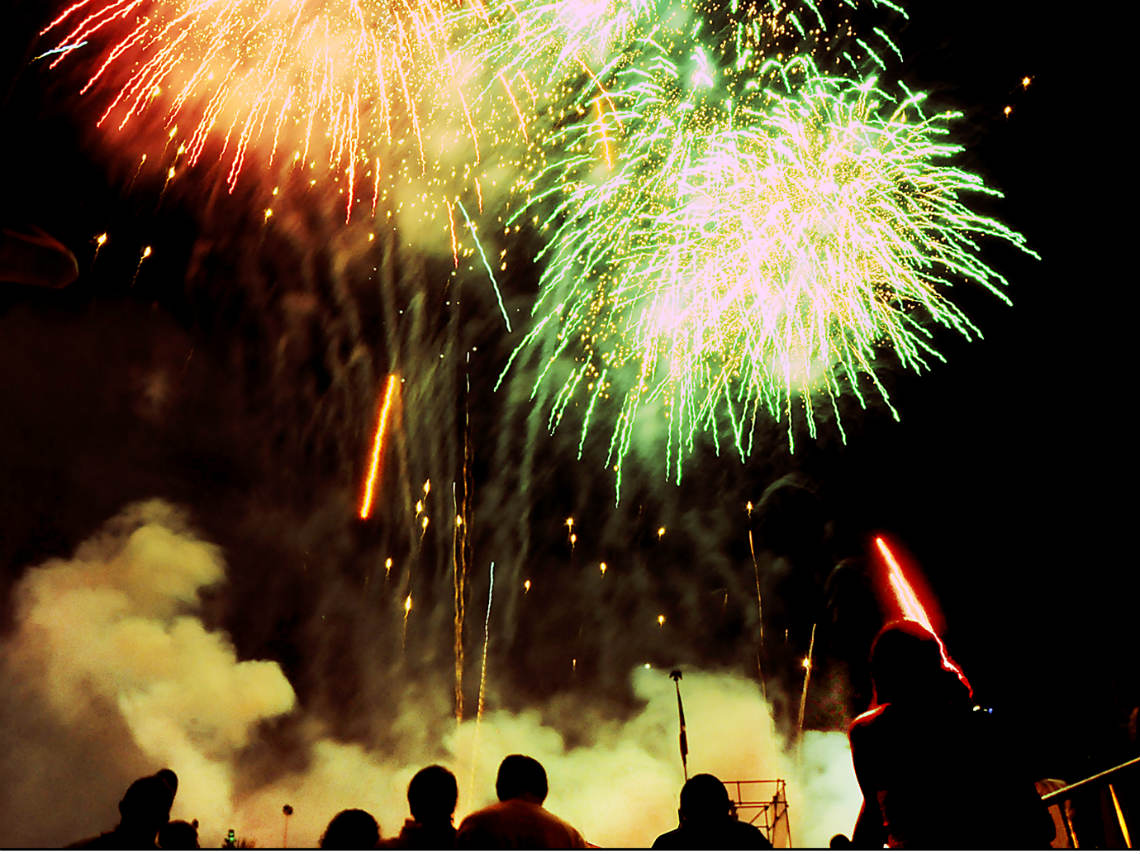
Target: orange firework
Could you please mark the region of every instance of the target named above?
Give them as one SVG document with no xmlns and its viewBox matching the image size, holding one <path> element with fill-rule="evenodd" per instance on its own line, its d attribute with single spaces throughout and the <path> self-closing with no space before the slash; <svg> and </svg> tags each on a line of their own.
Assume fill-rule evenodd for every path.
<svg viewBox="0 0 1140 854">
<path fill-rule="evenodd" d="M 399 376 L 393 373 L 389 375 L 380 410 L 378 422 L 374 438 L 369 471 L 365 484 L 362 502 L 359 512 L 359 516 L 362 520 L 370 517 L 376 479 L 378 474 L 385 432 L 389 413 L 398 385 Z"/>
<path fill-rule="evenodd" d="M 468 73 L 448 44 L 454 7 L 450 0 L 339 0 L 335 2 L 293 0 L 79 0 L 68 7 L 40 33 L 57 40 L 52 68 L 77 51 L 97 54 L 81 94 L 101 85 L 110 87 L 98 124 L 122 129 L 149 112 L 162 120 L 164 135 L 177 136 L 190 166 L 201 160 L 209 138 L 220 140 L 227 184 L 232 191 L 251 153 L 256 149 L 270 166 L 280 157 L 283 166 L 326 170 L 342 183 L 349 218 L 361 173 L 372 173 L 372 208 L 379 193 L 380 153 L 406 143 L 416 152 L 411 158 L 424 172 L 430 149 L 476 134 L 462 88 Z M 428 141 L 438 116 L 464 115 L 463 123 L 446 123 L 447 139 Z"/>
</svg>

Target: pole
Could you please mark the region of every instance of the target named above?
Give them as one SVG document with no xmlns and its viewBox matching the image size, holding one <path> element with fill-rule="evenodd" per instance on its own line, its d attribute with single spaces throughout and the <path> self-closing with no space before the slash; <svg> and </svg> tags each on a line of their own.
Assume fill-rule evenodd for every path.
<svg viewBox="0 0 1140 854">
<path fill-rule="evenodd" d="M 685 780 L 688 781 L 687 764 L 687 755 L 688 751 L 685 720 L 681 695 L 679 687 L 679 682 L 682 677 L 680 669 L 671 671 L 670 676 L 674 681 L 676 690 L 679 716 L 679 744 L 684 776 Z"/>
</svg>

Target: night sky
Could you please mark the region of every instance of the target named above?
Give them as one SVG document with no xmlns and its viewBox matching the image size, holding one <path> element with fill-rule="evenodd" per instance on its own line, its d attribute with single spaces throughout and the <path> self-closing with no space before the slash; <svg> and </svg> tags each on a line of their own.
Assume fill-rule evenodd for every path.
<svg viewBox="0 0 1140 854">
<path fill-rule="evenodd" d="M 528 529 L 527 566 L 502 570 L 508 580 L 541 579 L 527 603 L 504 595 L 502 636 L 490 666 L 512 685 L 499 702 L 520 708 L 574 692 L 620 711 L 629 701 L 621 676 L 639 661 L 750 672 L 757 651 L 747 527 L 754 522 L 762 567 L 792 567 L 767 577 L 772 637 L 789 629 L 789 662 L 801 656 L 811 624 L 819 621 L 822 657 L 855 679 L 838 711 L 819 700 L 808 725 L 837 728 L 867 695 L 859 675 L 871 610 L 835 622 L 825 581 L 840 558 L 863 559 L 871 532 L 887 532 L 921 568 L 946 620 L 945 640 L 982 699 L 1016 721 L 1044 775 L 1075 779 L 1140 752 L 1126 722 L 1140 700 L 1134 620 L 1132 524 L 1134 459 L 1124 347 L 1130 215 L 1117 206 L 1132 181 L 1116 168 L 1104 71 L 1059 49 L 1075 26 L 1038 3 L 916 0 L 894 34 L 905 59 L 896 74 L 936 105 L 965 112 L 955 129 L 964 165 L 1006 194 L 982 207 L 1025 235 L 1042 261 L 990 244 L 984 256 L 1009 278 L 1012 307 L 965 285 L 953 296 L 986 336 L 971 343 L 942 331 L 937 340 L 948 361 L 921 377 L 885 370 L 899 422 L 880 407 L 845 406 L 846 446 L 827 424 L 789 455 L 781 427 L 765 431 L 750 462 L 699 449 L 680 488 L 664 481 L 658 468 L 634 480 L 620 510 L 613 510 L 608 475 L 596 461 L 575 459 L 576 434 L 538 437 L 538 467 L 524 502 L 501 468 L 520 448 L 523 416 L 491 388 L 509 348 L 484 282 L 453 283 L 477 309 L 456 329 L 435 285 L 420 328 L 400 327 L 376 295 L 372 267 L 383 267 L 383 240 L 360 250 L 360 224 L 337 237 L 338 213 L 306 199 L 290 232 L 263 229 L 257 191 L 217 192 L 209 169 L 162 189 L 161 174 L 132 175 L 136 161 L 93 129 L 93 108 L 74 97 L 75 78 L 32 62 L 34 34 L 50 16 L 44 3 L 19 0 L 4 13 L 1 105 L 4 226 L 41 228 L 75 253 L 80 278 L 62 290 L 0 283 L 0 626 L 11 627 L 13 586 L 31 565 L 66 554 L 129 502 L 157 496 L 187 508 L 201 533 L 224 548 L 231 579 L 207 599 L 208 623 L 227 629 L 242 656 L 278 659 L 302 698 L 337 719 L 335 693 L 317 673 L 343 667 L 339 685 L 360 687 L 361 634 L 398 639 L 404 587 L 384 587 L 377 556 L 407 557 L 407 506 L 382 511 L 373 525 L 352 519 L 381 379 L 398 355 L 422 348 L 416 382 L 438 384 L 415 399 L 437 407 L 405 425 L 412 460 L 427 460 L 438 495 L 462 467 L 464 404 L 471 416 L 473 523 L 467 655 L 476 659 L 489 560 L 511 564 L 503 546 Z M 432 541 L 414 595 L 442 607 L 409 643 L 433 687 L 448 691 L 450 567 L 446 540 Z M 603 596 L 579 580 L 597 559 L 638 567 L 627 585 Z M 401 252 L 399 304 L 413 280 L 446 283 L 449 265 Z M 302 291 L 311 302 L 305 336 L 280 358 L 285 320 Z M 742 507 L 783 477 L 803 485 L 749 520 Z M 534 287 L 523 275 L 506 283 L 510 309 L 523 317 Z M 358 377 L 350 368 L 355 341 L 366 341 L 368 368 Z M 564 519 L 578 519 L 579 542 L 569 553 Z M 471 392 L 465 393 L 462 355 L 472 347 Z M 356 301 L 352 330 L 343 321 L 345 292 Z M 433 447 L 415 425 L 433 425 L 443 438 Z M 341 735 L 360 736 L 353 718 L 343 715 Z M 313 641 L 314 608 L 329 630 Z M 415 491 L 424 477 L 413 464 L 406 478 Z M 478 677 L 468 672 L 465 695 L 472 704 Z M 657 612 L 670 614 L 666 629 L 649 626 Z M 96 234 L 111 236 L 93 264 Z M 645 627 L 616 645 L 625 624 Z M 430 361 L 451 341 L 446 367 Z"/>
</svg>

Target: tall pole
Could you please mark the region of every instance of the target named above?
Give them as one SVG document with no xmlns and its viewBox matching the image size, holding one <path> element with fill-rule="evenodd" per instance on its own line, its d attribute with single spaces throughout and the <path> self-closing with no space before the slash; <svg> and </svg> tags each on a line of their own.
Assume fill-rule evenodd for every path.
<svg viewBox="0 0 1140 854">
<path fill-rule="evenodd" d="M 679 687 L 679 682 L 682 677 L 681 670 L 673 670 L 670 675 L 675 683 L 677 698 L 679 718 L 679 744 L 684 776 L 685 780 L 688 781 L 687 764 L 687 755 L 688 751 L 685 720 L 681 695 Z"/>
</svg>

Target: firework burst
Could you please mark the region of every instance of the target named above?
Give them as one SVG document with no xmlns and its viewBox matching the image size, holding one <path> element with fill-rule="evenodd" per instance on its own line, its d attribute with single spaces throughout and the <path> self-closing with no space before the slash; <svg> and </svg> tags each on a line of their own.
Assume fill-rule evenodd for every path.
<svg viewBox="0 0 1140 854">
<path fill-rule="evenodd" d="M 745 36 L 737 64 L 721 68 L 698 43 L 655 45 L 653 77 L 632 66 L 617 76 L 631 85 L 611 87 L 617 101 L 628 100 L 615 163 L 598 168 L 606 129 L 593 125 L 567 131 L 567 156 L 548 167 L 560 189 L 542 227 L 549 232 L 534 325 L 511 359 L 530 352 L 540 365 L 534 392 L 545 383 L 555 387 L 549 425 L 553 431 L 571 405 L 581 408 L 580 455 L 592 421 L 607 409 L 614 423 L 606 463 L 619 474 L 640 419 L 665 417 L 666 472 L 680 482 L 683 461 L 704 431 L 718 444 L 728 436 L 743 460 L 750 452 L 759 417 L 784 421 L 794 448 L 794 426 L 802 420 L 814 437 L 819 402 L 831 405 L 839 425 L 838 397 L 849 392 L 865 407 L 868 388 L 891 406 L 875 368 L 881 351 L 891 351 L 903 366 L 920 372 L 939 356 L 928 326 L 935 323 L 971 337 L 979 331 L 947 297 L 955 281 L 973 281 L 1005 301 L 1003 277 L 982 259 L 979 239 L 995 237 L 1027 251 L 1023 237 L 995 220 L 975 213 L 963 199 L 998 193 L 950 162 L 960 148 L 945 139 L 955 113 L 924 116 L 921 95 L 890 96 L 872 78 L 854 79 L 823 73 L 809 52 L 775 57 L 746 41 L 754 27 L 736 29 Z M 536 192 L 523 210 L 532 213 L 540 196 Z"/>
</svg>

